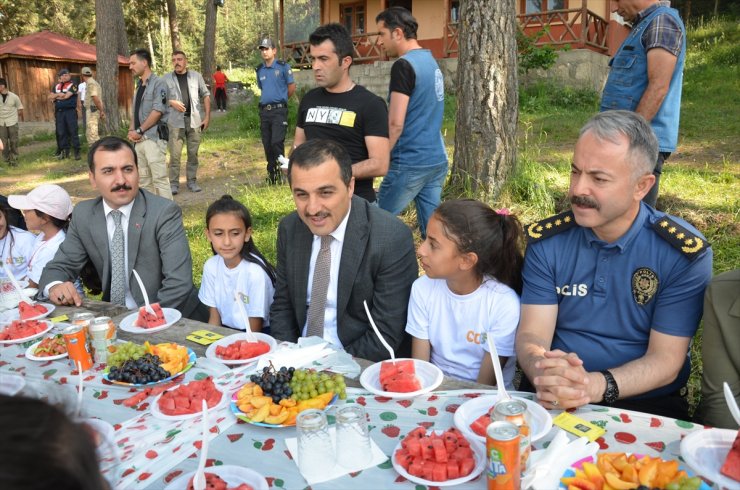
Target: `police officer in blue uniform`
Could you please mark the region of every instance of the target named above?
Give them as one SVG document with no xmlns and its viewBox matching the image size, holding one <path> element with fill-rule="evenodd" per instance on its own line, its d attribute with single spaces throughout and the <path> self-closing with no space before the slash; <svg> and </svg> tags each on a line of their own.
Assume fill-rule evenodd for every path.
<svg viewBox="0 0 740 490">
<path fill-rule="evenodd" d="M 290 65 L 276 58 L 276 49 L 271 39 L 265 38 L 260 43 L 259 48 L 263 63 L 256 68 L 257 84 L 261 91 L 260 106 L 261 136 L 267 162 L 268 179 L 271 184 L 277 184 L 281 179 L 281 173 L 278 160 L 279 155 L 284 155 L 284 143 L 287 130 L 288 98 L 295 92 L 295 83 Z"/>
<path fill-rule="evenodd" d="M 569 193 L 572 210 L 527 226 L 528 244 L 523 272 L 522 310 L 516 345 L 518 360 L 526 375 L 522 388 L 536 390 L 539 402 L 548 408 L 573 408 L 589 403 L 599 403 L 687 420 L 689 406 L 683 395 L 690 371 L 689 345 L 701 318 L 704 291 L 712 275 L 712 251 L 706 239 L 687 222 L 656 210 L 640 201 L 656 181 L 652 172 L 658 152 L 658 142 L 647 120 L 632 111 L 605 111 L 592 118 L 582 130 L 574 152 Z"/>
<path fill-rule="evenodd" d="M 49 99 L 54 103 L 55 111 L 56 132 L 60 151 L 57 158 L 61 159 L 68 158 L 71 145 L 74 150 L 74 156 L 75 160 L 80 160 L 80 143 L 78 133 L 77 110 L 77 96 L 78 98 L 77 86 L 72 82 L 69 70 L 65 68 L 59 71 L 60 80 L 52 89 Z"/>
</svg>

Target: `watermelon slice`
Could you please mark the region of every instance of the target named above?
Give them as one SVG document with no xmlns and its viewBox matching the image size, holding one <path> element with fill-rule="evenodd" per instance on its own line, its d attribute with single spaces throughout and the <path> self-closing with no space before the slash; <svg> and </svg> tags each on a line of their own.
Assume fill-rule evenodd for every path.
<svg viewBox="0 0 740 490">
<path fill-rule="evenodd" d="M 470 429 L 477 435 L 486 438 L 486 431 L 488 427 L 492 421 L 488 414 L 484 414 L 479 417 L 470 425 Z"/>
<path fill-rule="evenodd" d="M 37 317 L 44 314 L 48 311 L 46 307 L 39 303 L 31 304 L 21 300 L 18 306 L 21 320 L 26 320 Z"/>
<path fill-rule="evenodd" d="M 381 363 L 379 379 L 383 390 L 388 392 L 405 393 L 413 392 L 421 390 L 422 386 L 418 378 L 415 374 L 415 366 L 413 360 L 399 360 L 395 361 L 385 361 Z"/>
<path fill-rule="evenodd" d="M 155 313 L 149 313 L 145 306 L 140 307 L 138 315 L 134 325 L 141 328 L 154 328 L 166 324 L 164 313 L 159 303 L 154 303 L 150 305 L 154 312 Z"/>
<path fill-rule="evenodd" d="M 720 470 L 721 474 L 740 482 L 740 430 L 738 433 L 728 454 Z"/>
</svg>

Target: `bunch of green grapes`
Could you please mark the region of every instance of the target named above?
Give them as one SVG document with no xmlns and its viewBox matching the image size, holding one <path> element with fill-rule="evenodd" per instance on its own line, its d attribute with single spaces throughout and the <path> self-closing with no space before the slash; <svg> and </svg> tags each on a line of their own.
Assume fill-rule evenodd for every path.
<svg viewBox="0 0 740 490">
<path fill-rule="evenodd" d="M 346 383 L 343 375 L 329 372 L 320 372 L 310 369 L 296 369 L 293 375 L 290 385 L 292 392 L 292 398 L 298 401 L 306 400 L 328 392 L 334 392 L 341 399 L 346 399 Z"/>
<path fill-rule="evenodd" d="M 109 367 L 119 367 L 127 360 L 132 359 L 134 360 L 143 357 L 147 352 L 145 346 L 131 342 L 126 342 L 128 343 L 116 345 L 116 352 L 108 354 L 107 363 Z"/>
<path fill-rule="evenodd" d="M 664 488 L 667 490 L 698 490 L 701 486 L 702 480 L 698 477 L 693 477 L 691 478 L 687 477 L 676 483 L 670 483 Z"/>
</svg>

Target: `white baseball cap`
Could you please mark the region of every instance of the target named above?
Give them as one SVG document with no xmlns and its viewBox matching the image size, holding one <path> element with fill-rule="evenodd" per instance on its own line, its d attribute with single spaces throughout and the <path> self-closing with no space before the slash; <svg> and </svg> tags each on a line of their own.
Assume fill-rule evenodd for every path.
<svg viewBox="0 0 740 490">
<path fill-rule="evenodd" d="M 61 220 L 67 220 L 72 212 L 73 206 L 69 194 L 60 186 L 53 184 L 43 184 L 34 189 L 26 195 L 8 195 L 8 202 L 11 207 L 21 210 L 37 210 Z"/>
</svg>

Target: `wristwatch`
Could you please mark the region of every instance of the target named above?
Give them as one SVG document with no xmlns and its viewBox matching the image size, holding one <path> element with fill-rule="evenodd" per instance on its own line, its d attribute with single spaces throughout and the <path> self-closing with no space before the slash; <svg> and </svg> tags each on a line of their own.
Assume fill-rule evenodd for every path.
<svg viewBox="0 0 740 490">
<path fill-rule="evenodd" d="M 606 383 L 606 388 L 602 396 L 603 403 L 611 405 L 618 400 L 619 396 L 619 389 L 615 379 L 610 371 L 606 370 L 601 371 L 601 374 L 605 377 Z"/>
<path fill-rule="evenodd" d="M 144 132 L 141 127 L 137 127 L 139 128 L 136 128 L 135 132 L 140 135 L 143 135 Z"/>
</svg>

